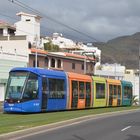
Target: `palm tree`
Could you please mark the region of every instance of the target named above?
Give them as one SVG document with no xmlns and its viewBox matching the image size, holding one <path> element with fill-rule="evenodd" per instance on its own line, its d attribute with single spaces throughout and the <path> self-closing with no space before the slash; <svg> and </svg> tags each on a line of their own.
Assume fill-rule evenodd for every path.
<svg viewBox="0 0 140 140">
<path fill-rule="evenodd" d="M 137 95 L 133 95 L 132 100 L 132 105 L 138 105 L 139 103 L 139 99 L 138 101 Z"/>
</svg>

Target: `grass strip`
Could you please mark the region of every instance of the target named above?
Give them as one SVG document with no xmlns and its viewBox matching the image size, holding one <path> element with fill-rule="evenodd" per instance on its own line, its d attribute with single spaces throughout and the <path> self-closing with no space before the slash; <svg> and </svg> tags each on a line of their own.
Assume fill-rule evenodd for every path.
<svg viewBox="0 0 140 140">
<path fill-rule="evenodd" d="M 90 115 L 99 114 L 109 112 L 113 112 L 117 111 L 128 110 L 140 108 L 140 107 L 136 107 L 132 106 L 134 107 L 122 107 L 104 108 L 91 109 L 83 110 L 68 111 L 54 112 L 43 113 L 33 114 L 5 114 L 1 113 L 0 116 L 0 134 L 11 132 L 24 129 L 48 124 L 62 121 L 66 120 L 80 117 Z"/>
</svg>

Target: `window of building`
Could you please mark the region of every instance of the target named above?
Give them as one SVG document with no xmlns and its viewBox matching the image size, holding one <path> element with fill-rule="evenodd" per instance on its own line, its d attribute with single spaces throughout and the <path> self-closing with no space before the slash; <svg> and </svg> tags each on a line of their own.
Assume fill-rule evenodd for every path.
<svg viewBox="0 0 140 140">
<path fill-rule="evenodd" d="M 26 19 L 27 22 L 32 20 L 30 20 L 30 19 Z"/>
<path fill-rule="evenodd" d="M 55 67 L 55 59 L 52 58 L 51 61 L 51 67 Z"/>
<path fill-rule="evenodd" d="M 81 69 L 84 70 L 84 64 L 81 64 Z"/>
<path fill-rule="evenodd" d="M 36 61 L 34 59 L 33 62 L 33 67 L 36 67 Z M 39 61 L 37 60 L 37 67 L 39 67 Z"/>
<path fill-rule="evenodd" d="M 75 63 L 72 63 L 72 69 L 75 69 Z"/>
<path fill-rule="evenodd" d="M 130 74 L 130 71 L 127 71 L 124 73 L 129 74 Z"/>
<path fill-rule="evenodd" d="M 61 68 L 61 61 L 62 60 L 58 59 L 57 64 L 57 68 Z"/>
<path fill-rule="evenodd" d="M 0 35 L 3 35 L 3 29 L 0 29 Z"/>
<path fill-rule="evenodd" d="M 105 84 L 103 83 L 96 83 L 96 99 L 101 99 L 105 98 Z"/>
<path fill-rule="evenodd" d="M 63 99 L 64 97 L 65 90 L 64 87 L 64 80 L 62 79 L 49 79 L 49 98 L 54 99 Z"/>
<path fill-rule="evenodd" d="M 48 57 L 45 57 L 45 67 L 48 67 Z"/>
</svg>

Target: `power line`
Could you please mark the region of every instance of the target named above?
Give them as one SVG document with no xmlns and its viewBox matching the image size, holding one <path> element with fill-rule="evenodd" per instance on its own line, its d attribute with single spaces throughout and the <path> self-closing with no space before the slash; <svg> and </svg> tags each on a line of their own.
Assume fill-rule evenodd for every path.
<svg viewBox="0 0 140 140">
<path fill-rule="evenodd" d="M 94 40 L 98 42 L 100 42 L 100 41 L 93 37 L 89 35 L 78 30 L 74 28 L 59 21 L 53 18 L 48 16 L 33 8 L 17 0 L 8 0 L 8 1 L 13 3 L 21 7 L 34 13 L 41 16 L 45 17 L 45 18 L 50 20 L 53 21 L 53 22 L 58 24 L 69 29 L 82 35 L 89 38 Z"/>
<path fill-rule="evenodd" d="M 0 13 L 1 16 L 10 18 L 11 19 L 15 21 L 16 21 L 18 20 L 14 17 L 4 14 Z M 16 30 L 21 31 L 25 33 L 27 33 L 33 36 L 34 35 L 28 32 L 24 32 L 26 31 L 20 29 L 16 29 Z M 41 25 L 41 27 L 47 30 L 53 31 L 52 30 L 52 29 L 47 28 Z M 33 25 L 38 26 L 38 25 L 31 23 L 27 23 Z M 23 22 L 25 22 L 24 20 Z"/>
<path fill-rule="evenodd" d="M 11 16 L 1 13 L 1 12 L 0 10 L 0 15 L 7 18 L 11 19 L 15 21 L 17 21 L 17 18 L 16 18 L 12 16 Z M 51 32 L 53 33 L 54 31 L 55 30 L 41 25 L 40 26 L 41 28 Z M 20 29 L 16 29 L 17 31 L 21 31 L 21 32 L 29 34 L 33 36 L 35 35 L 33 34 Z M 70 37 L 74 38 L 81 39 L 76 36 L 72 35 L 69 35 L 65 34 L 68 36 L 72 36 Z M 39 26 L 33 23 L 27 23 L 32 25 Z M 22 21 L 25 22 L 26 24 L 26 21 Z"/>
</svg>

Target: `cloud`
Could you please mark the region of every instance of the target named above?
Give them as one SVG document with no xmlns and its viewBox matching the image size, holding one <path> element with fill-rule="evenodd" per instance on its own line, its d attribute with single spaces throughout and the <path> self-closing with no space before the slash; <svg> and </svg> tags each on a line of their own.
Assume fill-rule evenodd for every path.
<svg viewBox="0 0 140 140">
<path fill-rule="evenodd" d="M 97 39 L 97 40 L 106 41 L 112 38 L 122 35 L 132 34 L 136 32 L 140 31 L 140 0 L 85 0 L 60 0 L 62 1 L 56 0 L 19 0 L 24 3 L 25 3 L 31 7 L 36 9 L 40 11 L 42 13 L 67 25 L 72 27 L 93 37 Z M 82 39 L 86 40 L 86 39 L 90 41 L 90 39 L 72 31 L 68 29 L 61 25 L 55 23 L 44 17 L 42 20 L 41 25 L 45 26 L 48 30 L 46 28 L 46 32 L 50 32 L 58 31 L 68 35 L 69 36 L 76 36 Z M 21 11 L 30 12 L 7 1 L 3 0 L 4 1 L 1 0 L 0 10 L 0 14 L 1 12 L 6 13 L 11 16 L 16 17 L 15 15 L 16 13 Z M 0 16 L 1 19 L 3 17 L 1 16 Z"/>
</svg>

